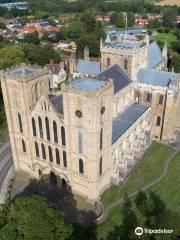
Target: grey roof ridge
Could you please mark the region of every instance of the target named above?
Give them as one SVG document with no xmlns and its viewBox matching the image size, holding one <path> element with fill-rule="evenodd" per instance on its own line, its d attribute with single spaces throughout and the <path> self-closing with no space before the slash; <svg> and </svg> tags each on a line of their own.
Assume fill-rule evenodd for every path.
<svg viewBox="0 0 180 240">
<path fill-rule="evenodd" d="M 98 75 L 102 73 L 104 73 L 109 70 L 109 69 L 113 67 L 120 68 L 123 72 L 129 79 L 131 81 L 132 83 L 132 81 L 128 75 L 121 66 L 120 67 L 117 63 L 115 64 L 114 64 L 110 66 L 98 74 Z"/>
</svg>

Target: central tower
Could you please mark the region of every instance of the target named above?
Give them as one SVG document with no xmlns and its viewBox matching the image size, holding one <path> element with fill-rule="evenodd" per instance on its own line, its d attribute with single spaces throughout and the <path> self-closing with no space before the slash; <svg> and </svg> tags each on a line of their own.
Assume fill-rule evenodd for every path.
<svg viewBox="0 0 180 240">
<path fill-rule="evenodd" d="M 125 70 L 128 75 L 133 81 L 137 80 L 137 74 L 140 68 L 147 68 L 148 64 L 148 57 L 149 39 L 148 35 L 143 34 L 141 35 L 135 36 L 119 34 L 118 35 L 118 31 L 115 36 L 111 36 L 109 33 L 106 40 L 103 44 L 102 39 L 100 44 L 101 58 L 101 64 L 102 70 L 104 70 L 111 66 L 115 64 L 117 64 Z"/>
<path fill-rule="evenodd" d="M 64 119 L 68 142 L 67 143 L 67 149 L 69 153 L 71 174 L 71 185 L 73 190 L 88 197 L 92 201 L 98 199 L 100 193 L 110 184 L 111 163 L 111 154 L 110 150 L 112 134 L 112 122 L 113 84 L 112 80 L 106 81 L 88 78 L 78 79 L 71 82 L 63 93 L 64 105 Z"/>
</svg>

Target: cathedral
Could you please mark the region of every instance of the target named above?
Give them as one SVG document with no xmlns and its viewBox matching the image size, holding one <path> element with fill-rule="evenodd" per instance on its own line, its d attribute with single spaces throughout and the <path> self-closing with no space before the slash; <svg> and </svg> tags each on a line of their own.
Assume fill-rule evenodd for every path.
<svg viewBox="0 0 180 240">
<path fill-rule="evenodd" d="M 70 77 L 62 91 L 50 89 L 50 85 L 57 86 L 50 82 L 49 69 L 36 66 L 23 65 L 9 69 L 1 73 L 1 81 L 13 156 L 16 172 L 28 172 L 32 178 L 40 179 L 44 175 L 52 173 L 62 179 L 63 184 L 69 185 L 74 193 L 81 195 L 93 202 L 98 200 L 103 191 L 113 184 L 121 184 L 133 170 L 136 165 L 153 140 L 168 142 L 176 140 L 176 132 L 180 130 L 180 75 L 172 72 L 167 72 L 167 45 L 165 45 L 162 52 L 156 42 L 149 44 L 149 36 L 141 30 L 135 29 L 124 31 L 109 28 L 105 41 L 101 40 L 100 44 L 101 56 L 99 62 L 91 61 L 89 57 L 89 50 L 86 46 L 84 53 L 84 59 L 75 59 L 75 53 L 70 61 Z"/>
</svg>

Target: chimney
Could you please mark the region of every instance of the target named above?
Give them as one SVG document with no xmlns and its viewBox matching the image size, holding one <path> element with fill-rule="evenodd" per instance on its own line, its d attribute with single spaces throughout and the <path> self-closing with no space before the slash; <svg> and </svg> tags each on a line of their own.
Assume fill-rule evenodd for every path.
<svg viewBox="0 0 180 240">
<path fill-rule="evenodd" d="M 52 65 L 54 64 L 54 59 L 50 59 L 49 64 Z"/>
<path fill-rule="evenodd" d="M 90 60 L 89 53 L 89 48 L 86 46 L 84 49 L 84 60 L 90 61 L 88 60 Z"/>
<path fill-rule="evenodd" d="M 60 64 L 60 69 L 64 69 L 65 64 L 64 61 L 61 61 Z"/>
</svg>

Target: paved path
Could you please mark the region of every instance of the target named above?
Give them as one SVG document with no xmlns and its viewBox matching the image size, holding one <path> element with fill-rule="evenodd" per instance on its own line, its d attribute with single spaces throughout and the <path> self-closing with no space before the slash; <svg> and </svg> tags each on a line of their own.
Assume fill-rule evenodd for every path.
<svg viewBox="0 0 180 240">
<path fill-rule="evenodd" d="M 0 191 L 1 193 L 1 188 L 3 184 L 5 178 L 9 170 L 13 163 L 12 158 L 10 143 L 9 142 L 1 146 L 0 151 Z"/>
<path fill-rule="evenodd" d="M 179 151 L 179 149 L 177 149 L 171 156 L 166 159 L 166 160 L 162 174 L 157 178 L 148 184 L 141 188 L 142 191 L 144 191 L 152 187 L 157 184 L 167 175 L 168 171 L 169 164 L 170 162 Z M 104 213 L 101 217 L 96 220 L 96 223 L 99 224 L 103 223 L 107 218 L 109 214 L 110 210 L 118 205 L 125 203 L 125 202 L 124 198 L 122 198 L 118 200 L 114 202 L 113 202 L 106 207 L 104 209 Z M 134 197 L 138 194 L 139 190 L 138 190 L 134 192 L 128 195 L 128 196 L 130 199 Z"/>
</svg>

